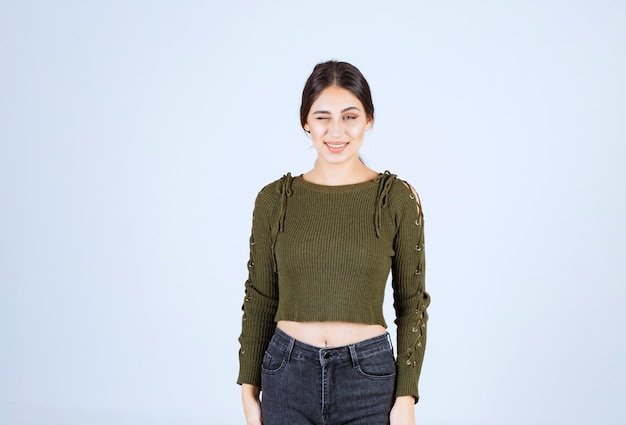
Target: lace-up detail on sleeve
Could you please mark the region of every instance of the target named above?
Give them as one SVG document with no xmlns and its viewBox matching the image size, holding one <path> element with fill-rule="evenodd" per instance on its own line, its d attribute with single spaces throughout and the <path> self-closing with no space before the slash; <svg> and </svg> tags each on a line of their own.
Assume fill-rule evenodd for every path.
<svg viewBox="0 0 626 425">
<path fill-rule="evenodd" d="M 273 334 L 275 327 L 274 317 L 278 306 L 278 286 L 273 249 L 276 219 L 280 198 L 274 189 L 279 182 L 275 182 L 261 189 L 256 198 L 252 222 L 252 230 L 250 238 L 250 255 L 248 263 L 248 278 L 245 283 L 245 293 L 243 305 L 242 330 L 239 340 L 241 347 L 239 352 L 240 370 L 237 383 L 248 383 L 261 387 L 260 366 L 267 343 Z"/>
<path fill-rule="evenodd" d="M 426 311 L 430 303 L 430 296 L 425 290 L 424 224 L 424 219 L 419 198 L 415 190 L 405 181 L 402 185 L 397 185 L 398 190 L 394 191 L 393 203 L 398 225 L 394 246 L 396 253 L 392 261 L 392 283 L 394 291 L 394 307 L 396 311 L 396 322 L 398 329 L 398 380 L 396 392 L 396 396 L 411 395 L 418 399 L 419 395 L 417 385 L 421 371 L 426 341 L 426 335 L 428 315 Z"/>
<path fill-rule="evenodd" d="M 396 174 L 392 174 L 388 171 L 385 171 L 379 178 L 379 186 L 376 201 L 376 208 L 374 217 L 375 225 L 375 231 L 378 238 L 380 237 L 380 232 L 382 225 L 382 209 L 387 207 L 388 199 L 388 194 L 394 182 L 397 178 Z"/>
</svg>

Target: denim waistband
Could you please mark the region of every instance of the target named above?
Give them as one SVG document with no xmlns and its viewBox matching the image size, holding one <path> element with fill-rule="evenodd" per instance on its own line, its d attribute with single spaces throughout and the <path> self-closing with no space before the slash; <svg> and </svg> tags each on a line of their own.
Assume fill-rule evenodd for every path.
<svg viewBox="0 0 626 425">
<path fill-rule="evenodd" d="M 385 350 L 394 351 L 389 334 L 387 333 L 349 345 L 329 348 L 321 348 L 304 343 L 293 338 L 278 328 L 276 328 L 271 343 L 275 344 L 285 351 L 285 357 L 288 362 L 291 357 L 319 361 L 323 363 L 330 359 L 336 362 L 348 361 L 353 362 L 359 358 L 364 358 Z"/>
</svg>

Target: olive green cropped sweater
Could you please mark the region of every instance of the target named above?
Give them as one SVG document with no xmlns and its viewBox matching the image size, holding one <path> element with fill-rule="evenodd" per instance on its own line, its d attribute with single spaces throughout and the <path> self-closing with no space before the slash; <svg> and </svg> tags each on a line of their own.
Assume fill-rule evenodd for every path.
<svg viewBox="0 0 626 425">
<path fill-rule="evenodd" d="M 304 322 L 313 321 L 342 321 L 386 326 L 382 310 L 386 281 L 391 270 L 397 330 L 397 373 L 396 396 L 412 395 L 418 398 L 418 384 L 426 340 L 427 308 L 431 299 L 425 291 L 424 278 L 425 273 L 423 215 L 417 194 L 409 185 L 386 171 L 372 181 L 342 186 L 324 186 L 314 184 L 288 174 L 263 188 L 256 198 L 250 242 L 249 278 L 246 282 L 239 355 L 240 365 L 238 384 L 249 383 L 261 388 L 261 365 L 265 350 L 274 332 L 276 323 L 281 320 Z"/>
</svg>

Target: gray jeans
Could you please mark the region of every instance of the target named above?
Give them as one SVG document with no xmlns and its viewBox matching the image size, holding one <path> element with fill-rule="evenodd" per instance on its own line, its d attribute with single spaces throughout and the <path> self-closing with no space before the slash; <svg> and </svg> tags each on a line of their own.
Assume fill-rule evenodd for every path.
<svg viewBox="0 0 626 425">
<path fill-rule="evenodd" d="M 299 342 L 277 328 L 266 351 L 262 367 L 262 416 L 264 425 L 389 425 L 389 414 L 395 400 L 396 364 L 390 339 L 387 334 L 343 347 L 331 348 L 319 348 Z"/>
</svg>

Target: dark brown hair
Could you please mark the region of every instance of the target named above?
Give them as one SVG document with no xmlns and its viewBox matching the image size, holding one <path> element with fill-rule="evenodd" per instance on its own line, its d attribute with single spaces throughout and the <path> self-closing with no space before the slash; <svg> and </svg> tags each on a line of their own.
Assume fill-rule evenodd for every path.
<svg viewBox="0 0 626 425">
<path fill-rule="evenodd" d="M 301 124 L 303 128 L 306 123 L 308 114 L 313 103 L 324 89 L 335 86 L 348 90 L 359 99 L 363 106 L 367 117 L 372 120 L 374 119 L 374 107 L 369 86 L 365 78 L 357 68 L 349 63 L 331 60 L 329 61 L 317 64 L 306 82 L 302 94 L 302 101 L 300 109 L 300 114 Z"/>
</svg>

